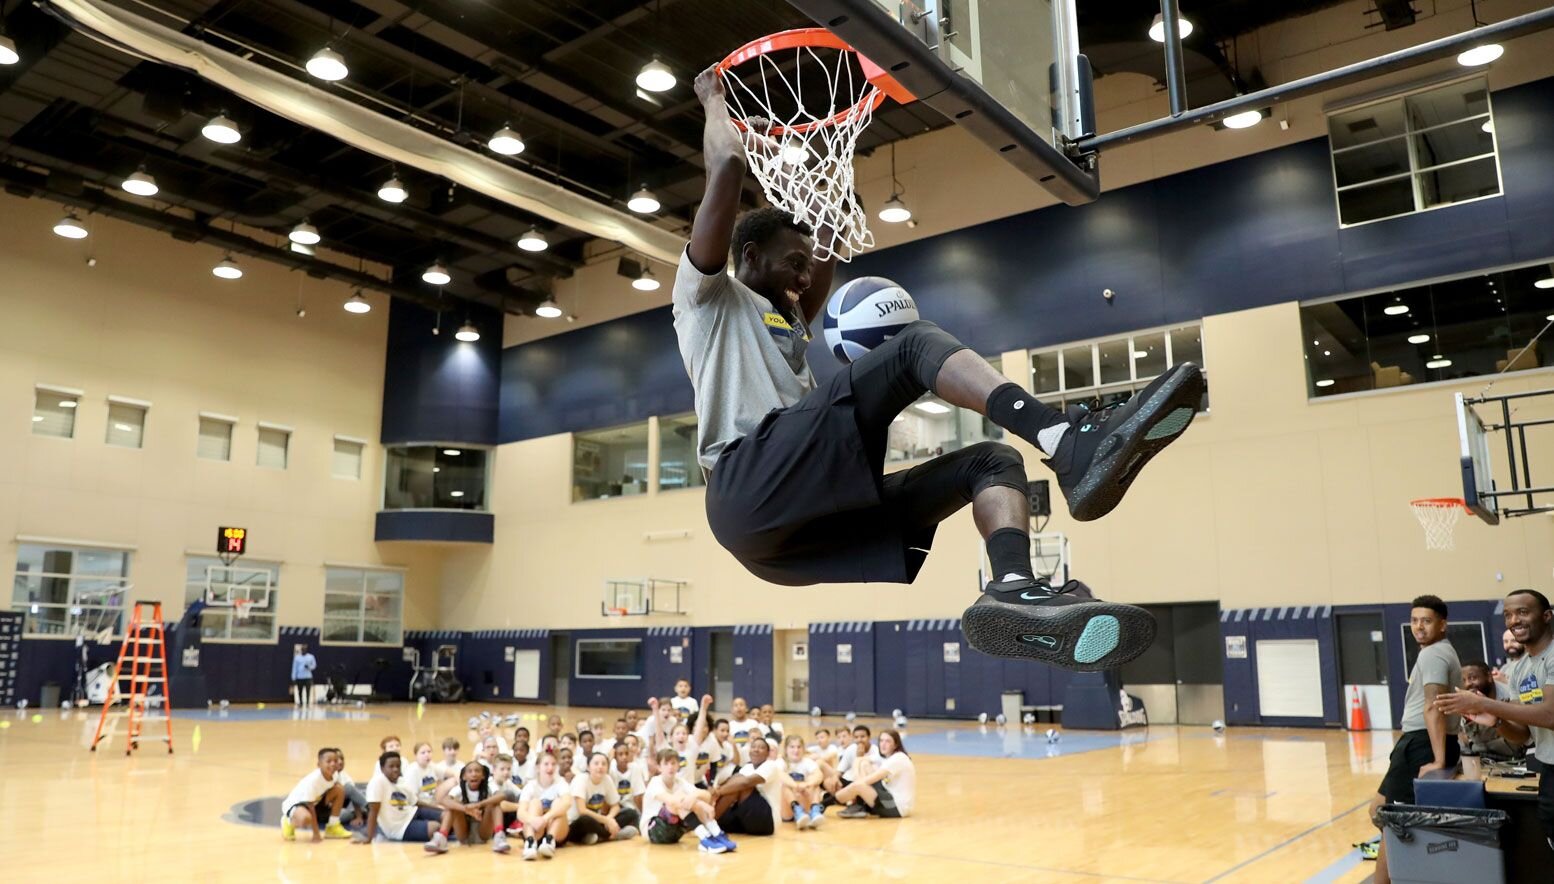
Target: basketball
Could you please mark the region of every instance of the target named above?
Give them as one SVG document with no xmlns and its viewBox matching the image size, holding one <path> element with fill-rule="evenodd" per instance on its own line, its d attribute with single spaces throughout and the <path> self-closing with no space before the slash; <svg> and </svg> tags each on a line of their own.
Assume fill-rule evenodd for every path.
<svg viewBox="0 0 1554 884">
<path fill-rule="evenodd" d="M 841 362 L 850 363 L 891 338 L 907 325 L 920 318 L 915 303 L 907 292 L 893 281 L 880 277 L 868 276 L 852 280 L 839 287 L 832 295 L 826 306 L 823 323 L 823 332 L 826 345 Z"/>
</svg>

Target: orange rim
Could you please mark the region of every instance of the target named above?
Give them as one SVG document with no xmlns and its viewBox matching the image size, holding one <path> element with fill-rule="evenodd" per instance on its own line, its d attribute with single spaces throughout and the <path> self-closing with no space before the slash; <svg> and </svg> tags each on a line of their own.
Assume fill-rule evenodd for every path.
<svg viewBox="0 0 1554 884">
<path fill-rule="evenodd" d="M 1425 498 L 1411 501 L 1410 505 L 1416 507 L 1439 508 L 1466 507 L 1464 499 L 1454 498 Z"/>
<path fill-rule="evenodd" d="M 827 118 L 793 126 L 773 126 L 766 135 L 803 134 L 825 127 L 835 125 L 864 110 L 876 110 L 888 95 L 903 104 L 914 99 L 908 91 L 891 76 L 826 28 L 800 28 L 780 32 L 753 40 L 735 50 L 715 66 L 720 74 L 757 57 L 779 51 L 804 47 L 827 48 L 856 54 L 866 78 L 877 90 L 863 96 L 858 101 Z M 731 120 L 740 130 L 749 130 L 744 121 L 736 117 Z"/>
</svg>

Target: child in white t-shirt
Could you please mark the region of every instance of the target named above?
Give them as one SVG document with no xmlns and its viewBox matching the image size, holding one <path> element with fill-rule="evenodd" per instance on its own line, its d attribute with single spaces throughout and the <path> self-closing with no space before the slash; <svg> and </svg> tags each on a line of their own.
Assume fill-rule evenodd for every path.
<svg viewBox="0 0 1554 884">
<path fill-rule="evenodd" d="M 383 840 L 413 843 L 427 843 L 439 829 L 444 815 L 434 808 L 420 806 L 417 785 L 403 775 L 403 760 L 397 751 L 388 751 L 379 756 L 374 775 L 368 784 L 365 795 L 368 807 L 365 829 L 352 836 L 355 843 L 367 844 L 380 836 Z"/>
<path fill-rule="evenodd" d="M 659 751 L 655 760 L 659 771 L 647 786 L 643 799 L 643 817 L 646 821 L 646 832 L 650 843 L 663 845 L 678 843 L 688 829 L 694 831 L 700 840 L 700 851 L 716 854 L 733 851 L 737 847 L 723 832 L 716 821 L 713 809 L 709 803 L 698 797 L 697 790 L 679 776 L 680 756 L 671 747 Z"/>
<path fill-rule="evenodd" d="M 463 766 L 463 762 L 459 760 L 458 756 L 461 746 L 460 741 L 453 737 L 443 739 L 441 747 L 443 755 L 442 759 L 435 763 L 434 769 L 438 772 L 439 781 L 443 781 L 457 778 Z"/>
<path fill-rule="evenodd" d="M 520 814 L 526 834 L 523 855 L 524 860 L 532 860 L 537 857 L 552 858 L 557 847 L 564 844 L 569 832 L 569 810 L 572 806 L 568 784 L 557 772 L 558 760 L 554 755 L 546 754 L 537 759 L 535 776 L 524 787 L 520 804 Z"/>
<path fill-rule="evenodd" d="M 904 747 L 899 733 L 893 730 L 884 730 L 879 736 L 880 761 L 871 767 L 864 765 L 855 781 L 837 793 L 836 800 L 846 808 L 838 815 L 843 818 L 860 818 L 872 815 L 890 818 L 908 817 L 915 803 L 915 767 Z"/>
<path fill-rule="evenodd" d="M 698 703 L 691 695 L 691 683 L 685 679 L 679 679 L 674 685 L 674 695 L 670 700 L 671 707 L 675 710 L 679 723 L 688 725 L 690 717 L 699 711 Z"/>
<path fill-rule="evenodd" d="M 824 821 L 824 808 L 820 799 L 822 773 L 817 762 L 806 755 L 803 740 L 797 734 L 786 738 L 783 745 L 784 758 L 783 803 L 785 809 L 784 820 L 792 820 L 798 829 L 817 827 Z"/>
<path fill-rule="evenodd" d="M 435 803 L 436 789 L 442 778 L 433 761 L 433 749 L 430 743 L 425 741 L 416 743 L 414 759 L 407 764 L 402 764 L 402 776 L 416 791 L 419 804 Z"/>
<path fill-rule="evenodd" d="M 500 806 L 504 831 L 511 837 L 516 837 L 522 833 L 522 825 L 518 814 L 523 782 L 514 775 L 514 758 L 506 754 L 498 754 L 493 761 L 492 792 L 503 796 Z"/>
<path fill-rule="evenodd" d="M 440 829 L 425 846 L 427 853 L 447 853 L 450 833 L 468 847 L 485 840 L 490 839 L 493 852 L 506 853 L 510 850 L 501 822 L 500 804 L 503 796 L 492 791 L 490 774 L 486 766 L 472 759 L 462 770 L 456 780 L 445 782 L 439 789 L 443 808 L 447 811 Z"/>
<path fill-rule="evenodd" d="M 648 777 L 645 766 L 642 762 L 633 759 L 631 746 L 624 742 L 616 744 L 614 751 L 614 758 L 608 769 L 608 775 L 615 781 L 618 801 L 622 807 L 622 817 L 628 810 L 634 815 L 640 817 L 642 797 L 645 791 Z"/>
<path fill-rule="evenodd" d="M 725 831 L 760 836 L 772 835 L 781 813 L 783 781 L 782 761 L 771 752 L 765 739 L 751 739 L 748 748 L 748 761 L 730 778 L 712 792 L 719 824 Z"/>
<path fill-rule="evenodd" d="M 590 756 L 587 769 L 573 779 L 571 786 L 573 801 L 570 838 L 579 844 L 590 845 L 603 840 L 627 840 L 639 834 L 635 824 L 637 820 L 636 811 L 621 804 L 616 782 L 609 776 L 610 762 L 605 755 L 596 753 Z"/>
<path fill-rule="evenodd" d="M 312 840 L 317 843 L 325 838 L 345 839 L 350 837 L 349 833 L 337 820 L 330 822 L 331 816 L 337 817 L 345 800 L 344 790 L 335 779 L 344 763 L 338 749 L 324 748 L 317 753 L 317 767 L 302 778 L 282 803 L 281 827 L 284 840 L 295 840 L 297 828 L 307 827 L 312 830 Z M 320 832 L 320 819 L 327 825 Z"/>
</svg>

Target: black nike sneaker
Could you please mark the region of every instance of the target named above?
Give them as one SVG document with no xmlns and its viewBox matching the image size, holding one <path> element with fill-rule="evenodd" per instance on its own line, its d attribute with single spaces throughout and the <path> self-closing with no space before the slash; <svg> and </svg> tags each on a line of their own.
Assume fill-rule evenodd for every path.
<svg viewBox="0 0 1554 884">
<path fill-rule="evenodd" d="M 1094 671 L 1114 668 L 1138 657 L 1152 644 L 1156 631 L 1155 618 L 1145 610 L 1134 606 L 1096 600 L 1088 587 L 1074 579 L 1055 589 L 1045 578 L 1019 579 L 989 583 L 981 597 L 962 614 L 962 630 L 973 648 L 993 656 L 1034 659 L 1072 671 Z"/>
<path fill-rule="evenodd" d="M 1055 455 L 1044 461 L 1055 473 L 1075 521 L 1091 521 L 1106 515 L 1118 504 L 1145 463 L 1183 433 L 1195 415 L 1205 387 L 1199 367 L 1191 362 L 1179 363 L 1128 400 L 1093 411 L 1078 405 L 1069 409 L 1070 430 L 1063 435 Z"/>
</svg>

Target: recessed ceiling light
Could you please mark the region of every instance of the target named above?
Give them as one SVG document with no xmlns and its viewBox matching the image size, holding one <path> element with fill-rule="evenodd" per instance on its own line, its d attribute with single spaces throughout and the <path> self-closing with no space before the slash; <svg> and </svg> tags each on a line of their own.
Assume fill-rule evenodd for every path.
<svg viewBox="0 0 1554 884">
<path fill-rule="evenodd" d="M 448 456 L 459 456 L 463 453 L 458 449 L 450 449 L 452 448 L 442 450 L 442 454 Z"/>
<path fill-rule="evenodd" d="M 1135 359 L 1143 359 L 1148 357 L 1148 353 L 1143 350 L 1136 350 L 1132 352 Z"/>
<path fill-rule="evenodd" d="M 362 292 L 359 290 L 343 305 L 345 310 L 352 313 L 363 314 L 371 311 L 371 304 L 363 297 Z"/>
<path fill-rule="evenodd" d="M 464 496 L 464 491 L 455 490 L 450 492 L 450 497 L 456 498 L 460 498 Z"/>
<path fill-rule="evenodd" d="M 1432 369 L 1436 369 L 1448 367 L 1452 365 L 1452 360 L 1448 358 L 1439 358 L 1428 361 L 1425 368 Z"/>
<path fill-rule="evenodd" d="M 1409 306 L 1402 304 L 1392 304 L 1384 308 L 1383 312 L 1387 315 L 1401 315 L 1409 312 Z"/>
<path fill-rule="evenodd" d="M 145 197 L 153 196 L 160 190 L 154 178 L 142 168 L 125 178 L 121 186 L 123 190 L 134 195 Z"/>
<path fill-rule="evenodd" d="M 243 270 L 231 256 L 227 254 L 222 261 L 213 267 L 212 274 L 219 278 L 230 280 L 240 279 L 243 275 Z"/>
<path fill-rule="evenodd" d="M 629 209 L 640 214 L 649 214 L 659 211 L 661 204 L 657 197 L 644 185 L 629 199 L 627 204 Z"/>
<path fill-rule="evenodd" d="M 315 245 L 321 242 L 321 236 L 317 228 L 312 225 L 308 221 L 304 220 L 293 228 L 287 236 L 292 242 L 303 245 Z"/>
<path fill-rule="evenodd" d="M 1329 350 L 1324 350 L 1323 353 L 1324 356 L 1331 356 L 1331 351 Z"/>
<path fill-rule="evenodd" d="M 1481 131 L 1487 134 L 1493 134 L 1495 130 L 1493 120 L 1488 118 L 1481 126 Z"/>
<path fill-rule="evenodd" d="M 676 85 L 677 79 L 671 69 L 655 57 L 641 69 L 636 78 L 635 82 L 641 88 L 649 92 L 660 93 L 670 90 Z"/>
<path fill-rule="evenodd" d="M 435 263 L 423 271 L 422 278 L 424 282 L 434 285 L 446 285 L 451 281 L 451 277 L 444 265 L 443 266 L 440 261 Z"/>
<path fill-rule="evenodd" d="M 1165 31 L 1163 14 L 1157 12 L 1148 31 L 1149 38 L 1158 43 L 1165 43 Z M 1180 38 L 1184 40 L 1193 32 L 1193 25 L 1188 19 L 1178 16 L 1178 27 Z"/>
<path fill-rule="evenodd" d="M 1554 276 L 1534 281 L 1534 287 L 1538 289 L 1554 289 Z"/>
<path fill-rule="evenodd" d="M 331 48 L 327 47 L 318 51 L 306 64 L 306 69 L 310 75 L 325 81 L 336 81 L 344 79 L 348 74 L 348 69 L 342 56 Z"/>
<path fill-rule="evenodd" d="M 644 268 L 640 276 L 632 281 L 632 287 L 637 290 L 642 291 L 657 291 L 660 287 L 660 282 L 649 268 Z"/>
<path fill-rule="evenodd" d="M 1504 49 L 1499 43 L 1484 43 L 1466 50 L 1457 56 L 1458 64 L 1465 67 L 1477 67 L 1486 65 L 1498 59 L 1503 55 Z"/>
<path fill-rule="evenodd" d="M 1422 333 L 1409 336 L 1406 340 L 1411 344 L 1422 344 L 1427 342 L 1431 339 L 1431 335 Z"/>
<path fill-rule="evenodd" d="M 562 316 L 562 311 L 553 299 L 548 298 L 535 309 L 536 315 L 543 318 L 550 319 L 558 318 Z"/>
<path fill-rule="evenodd" d="M 506 156 L 514 156 L 523 152 L 527 146 L 517 131 L 505 125 L 490 137 L 487 145 L 493 152 Z"/>
<path fill-rule="evenodd" d="M 88 231 L 77 216 L 71 211 L 53 226 L 53 232 L 60 236 L 71 239 L 82 239 L 88 236 Z"/>
<path fill-rule="evenodd" d="M 480 334 L 477 328 L 471 323 L 466 321 L 458 330 L 455 334 L 455 338 L 462 342 L 475 342 L 480 340 Z"/>
<path fill-rule="evenodd" d="M 944 404 L 931 400 L 916 403 L 913 407 L 927 414 L 934 415 L 948 414 L 952 409 Z"/>
<path fill-rule="evenodd" d="M 1261 122 L 1264 117 L 1263 111 L 1259 109 L 1254 109 L 1227 116 L 1221 122 L 1226 128 L 1239 130 L 1249 128 Z"/>
<path fill-rule="evenodd" d="M 408 199 L 408 192 L 396 174 L 378 188 L 377 194 L 379 198 L 387 202 L 398 204 Z"/>
<path fill-rule="evenodd" d="M 241 133 L 235 122 L 223 114 L 211 118 L 201 130 L 203 136 L 212 141 L 222 144 L 238 143 L 241 139 Z"/>
<path fill-rule="evenodd" d="M 530 252 L 541 252 L 547 250 L 549 243 L 544 234 L 536 227 L 532 227 L 516 241 L 520 249 Z"/>
<path fill-rule="evenodd" d="M 19 62 L 20 58 L 13 40 L 9 37 L 4 35 L 0 35 L 0 65 L 13 65 Z"/>
<path fill-rule="evenodd" d="M 912 219 L 912 212 L 900 198 L 899 194 L 892 194 L 890 198 L 882 205 L 878 213 L 878 218 L 882 221 L 889 223 L 901 223 Z"/>
<path fill-rule="evenodd" d="M 1329 387 L 1335 384 L 1335 380 L 1331 379 L 1322 379 L 1315 382 L 1315 386 L 1321 388 Z"/>
</svg>

